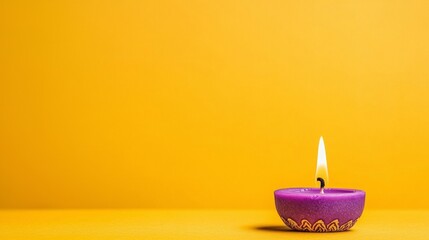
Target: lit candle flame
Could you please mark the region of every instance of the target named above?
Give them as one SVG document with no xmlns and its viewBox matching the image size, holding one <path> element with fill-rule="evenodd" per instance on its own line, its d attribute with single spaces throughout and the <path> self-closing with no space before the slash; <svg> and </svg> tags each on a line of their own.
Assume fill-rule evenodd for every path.
<svg viewBox="0 0 429 240">
<path fill-rule="evenodd" d="M 325 146 L 324 141 L 322 136 L 321 136 L 319 141 L 318 152 L 317 162 L 316 175 L 316 181 L 318 178 L 322 178 L 323 179 L 325 184 L 329 183 L 328 182 L 328 173 L 326 155 Z M 323 193 L 323 188 L 322 191 Z"/>
</svg>

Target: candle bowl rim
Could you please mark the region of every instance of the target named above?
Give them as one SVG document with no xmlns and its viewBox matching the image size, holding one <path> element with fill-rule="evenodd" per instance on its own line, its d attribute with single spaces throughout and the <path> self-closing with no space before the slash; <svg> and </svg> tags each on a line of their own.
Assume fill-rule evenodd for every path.
<svg viewBox="0 0 429 240">
<path fill-rule="evenodd" d="M 340 198 L 357 197 L 365 197 L 366 194 L 365 191 L 357 189 L 341 188 L 324 188 L 324 194 L 320 193 L 320 188 L 307 188 L 293 187 L 291 188 L 284 188 L 278 189 L 274 191 L 275 196 L 285 196 L 294 195 L 295 197 L 308 198 L 335 198 L 342 197 Z M 305 190 L 303 191 L 295 191 L 297 190 Z M 303 193 L 302 195 L 299 193 Z"/>
</svg>

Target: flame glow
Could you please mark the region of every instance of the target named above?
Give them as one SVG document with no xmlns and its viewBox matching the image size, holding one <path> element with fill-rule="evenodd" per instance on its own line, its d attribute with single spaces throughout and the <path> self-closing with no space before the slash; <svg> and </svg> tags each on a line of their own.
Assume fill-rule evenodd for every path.
<svg viewBox="0 0 429 240">
<path fill-rule="evenodd" d="M 321 136 L 319 141 L 318 152 L 317 163 L 316 174 L 315 179 L 319 178 L 319 177 L 324 179 L 326 185 L 328 182 L 328 172 L 325 147 L 324 141 L 322 136 Z"/>
</svg>

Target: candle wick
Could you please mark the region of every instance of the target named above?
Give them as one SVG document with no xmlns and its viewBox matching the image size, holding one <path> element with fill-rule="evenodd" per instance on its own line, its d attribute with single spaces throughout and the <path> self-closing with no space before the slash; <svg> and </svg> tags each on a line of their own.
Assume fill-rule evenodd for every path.
<svg viewBox="0 0 429 240">
<path fill-rule="evenodd" d="M 318 181 L 320 182 L 320 193 L 323 194 L 324 194 L 324 192 L 325 182 L 323 178 L 318 177 L 317 180 Z"/>
</svg>

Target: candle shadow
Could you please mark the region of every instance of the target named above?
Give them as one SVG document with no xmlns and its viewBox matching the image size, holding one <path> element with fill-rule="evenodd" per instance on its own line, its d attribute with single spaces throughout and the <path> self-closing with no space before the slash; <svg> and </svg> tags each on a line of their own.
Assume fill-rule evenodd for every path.
<svg viewBox="0 0 429 240">
<path fill-rule="evenodd" d="M 277 225 L 262 225 L 260 226 L 253 226 L 252 229 L 255 230 L 263 231 L 280 232 L 294 232 L 294 231 L 290 229 L 285 226 Z"/>
</svg>

